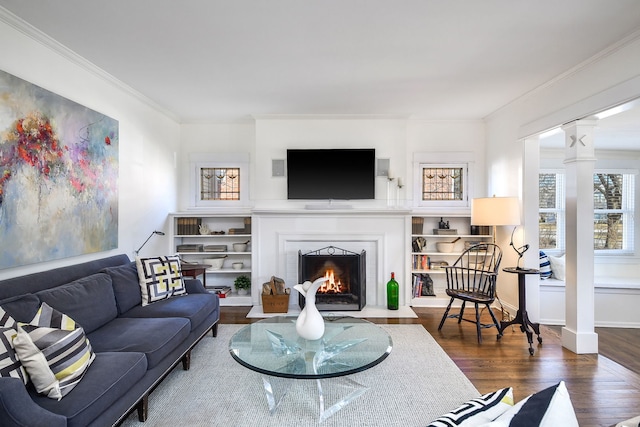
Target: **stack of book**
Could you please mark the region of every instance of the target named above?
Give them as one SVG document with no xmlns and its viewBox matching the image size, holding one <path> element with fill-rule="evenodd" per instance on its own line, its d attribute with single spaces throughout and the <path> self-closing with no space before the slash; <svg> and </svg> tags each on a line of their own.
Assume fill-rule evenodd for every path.
<svg viewBox="0 0 640 427">
<path fill-rule="evenodd" d="M 231 228 L 228 230 L 228 234 L 232 235 L 245 234 L 251 234 L 251 219 L 252 218 L 248 217 L 244 219 L 244 227 L 242 228 Z"/>
<path fill-rule="evenodd" d="M 176 219 L 176 223 L 177 227 L 176 231 L 177 235 L 195 235 L 200 234 L 199 229 L 202 224 L 202 219 L 195 217 L 181 217 Z"/>
<path fill-rule="evenodd" d="M 226 298 L 227 296 L 231 294 L 231 287 L 227 286 L 212 286 L 206 288 L 210 291 L 209 292 L 217 294 L 220 298 Z"/>
<path fill-rule="evenodd" d="M 202 252 L 203 250 L 203 245 L 201 244 L 181 244 L 176 247 L 177 252 Z"/>
</svg>

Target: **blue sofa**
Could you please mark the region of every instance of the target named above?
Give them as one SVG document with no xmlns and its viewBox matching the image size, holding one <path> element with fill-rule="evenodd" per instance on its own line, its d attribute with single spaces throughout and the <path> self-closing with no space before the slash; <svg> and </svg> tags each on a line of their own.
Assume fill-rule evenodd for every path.
<svg viewBox="0 0 640 427">
<path fill-rule="evenodd" d="M 220 312 L 218 296 L 207 292 L 199 280 L 185 279 L 187 294 L 142 306 L 136 264 L 123 254 L 0 281 L 0 306 L 18 322 L 30 322 L 42 302 L 69 316 L 83 328 L 96 355 L 95 359 L 78 385 L 59 401 L 38 394 L 30 383 L 26 387 L 19 378 L 0 377 L 0 426 L 106 426 L 119 424 L 130 412 L 137 408 L 139 420 L 146 421 L 149 394 L 173 368 L 181 362 L 185 371 L 189 369 L 191 349 L 210 331 L 216 336 Z"/>
</svg>

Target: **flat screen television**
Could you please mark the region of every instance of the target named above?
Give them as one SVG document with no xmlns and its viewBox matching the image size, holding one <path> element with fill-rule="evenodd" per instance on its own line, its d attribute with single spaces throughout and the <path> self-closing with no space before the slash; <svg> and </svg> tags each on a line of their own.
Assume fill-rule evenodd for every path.
<svg viewBox="0 0 640 427">
<path fill-rule="evenodd" d="M 332 200 L 375 199 L 375 149 L 288 149 L 287 154 L 287 199 Z"/>
</svg>

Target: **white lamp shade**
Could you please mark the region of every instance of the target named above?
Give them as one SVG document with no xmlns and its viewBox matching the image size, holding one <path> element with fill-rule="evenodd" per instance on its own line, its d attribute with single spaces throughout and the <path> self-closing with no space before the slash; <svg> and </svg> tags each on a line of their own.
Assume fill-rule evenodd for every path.
<svg viewBox="0 0 640 427">
<path fill-rule="evenodd" d="M 518 199 L 515 197 L 497 197 L 493 197 L 472 199 L 471 208 L 471 225 L 488 226 L 514 226 L 520 224 L 520 212 Z"/>
</svg>

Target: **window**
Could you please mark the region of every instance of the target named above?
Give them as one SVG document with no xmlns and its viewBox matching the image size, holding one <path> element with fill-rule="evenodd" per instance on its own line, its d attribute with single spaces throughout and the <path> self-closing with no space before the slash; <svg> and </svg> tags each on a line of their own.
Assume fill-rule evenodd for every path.
<svg viewBox="0 0 640 427">
<path fill-rule="evenodd" d="M 414 182 L 413 191 L 415 204 L 420 207 L 437 208 L 468 208 L 470 204 L 471 185 L 469 177 L 472 173 L 473 161 L 465 161 L 465 153 L 457 153 L 444 156 L 443 162 L 434 162 L 437 155 L 432 153 L 428 155 L 430 162 L 417 161 L 414 165 Z M 448 162 L 446 157 L 456 157 L 457 161 Z"/>
<path fill-rule="evenodd" d="M 596 172 L 593 176 L 594 220 L 594 250 L 603 252 L 612 251 L 634 251 L 633 238 L 634 234 L 633 219 L 634 214 L 635 174 L 617 171 L 606 170 Z M 565 211 L 564 174 L 560 172 L 545 172 L 539 174 L 539 244 L 541 249 L 565 249 L 564 235 L 565 229 Z"/>
<path fill-rule="evenodd" d="M 459 201 L 464 200 L 465 192 L 465 188 L 463 179 L 464 175 L 463 172 L 464 168 L 460 167 L 435 167 L 424 165 L 422 168 L 422 201 L 428 201 L 438 200 Z"/>
<path fill-rule="evenodd" d="M 196 207 L 236 208 L 247 206 L 249 202 L 249 155 L 244 153 L 193 153 L 189 155 L 192 170 L 190 180 L 192 187 L 190 207 Z"/>
<path fill-rule="evenodd" d="M 240 200 L 240 181 L 241 177 L 239 168 L 223 167 L 217 168 L 200 168 L 200 200 Z"/>
</svg>

